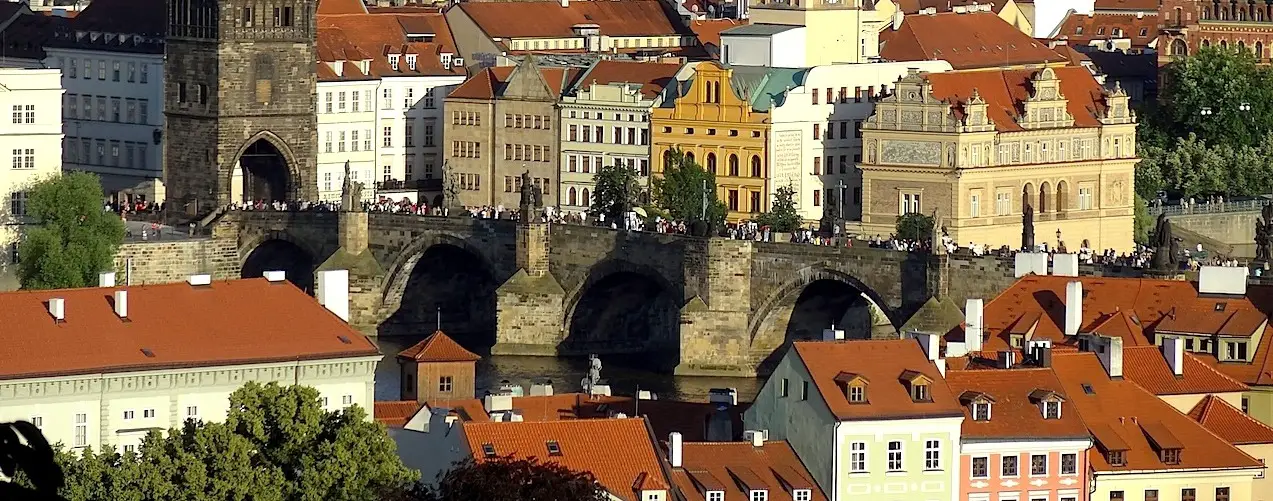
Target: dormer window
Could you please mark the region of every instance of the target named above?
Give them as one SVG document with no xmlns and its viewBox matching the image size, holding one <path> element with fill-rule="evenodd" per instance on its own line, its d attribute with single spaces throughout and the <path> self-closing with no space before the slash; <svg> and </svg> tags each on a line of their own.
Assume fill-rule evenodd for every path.
<svg viewBox="0 0 1273 501">
<path fill-rule="evenodd" d="M 768 491 L 763 489 L 749 490 L 749 501 L 768 501 Z"/>
<path fill-rule="evenodd" d="M 1061 415 L 1061 405 L 1064 399 L 1060 394 L 1046 389 L 1035 389 L 1030 393 L 1029 398 L 1039 406 L 1042 416 L 1046 419 L 1060 419 Z"/>
<path fill-rule="evenodd" d="M 932 379 L 919 372 L 909 370 L 904 371 L 900 379 L 908 386 L 908 390 L 913 402 L 931 402 L 930 386 Z"/>
<path fill-rule="evenodd" d="M 912 384 L 910 393 L 913 401 L 918 402 L 925 402 L 930 400 L 929 389 L 929 385 L 925 383 L 916 383 Z"/>
<path fill-rule="evenodd" d="M 399 54 L 391 54 L 387 56 L 392 70 L 397 71 L 399 70 Z"/>
<path fill-rule="evenodd" d="M 972 413 L 974 421 L 989 421 L 991 416 L 991 406 L 990 402 L 974 402 L 972 405 Z"/>
<path fill-rule="evenodd" d="M 848 398 L 850 403 L 866 403 L 865 391 L 865 387 L 861 385 L 850 385 L 848 388 Z"/>
<path fill-rule="evenodd" d="M 725 495 L 724 491 L 706 491 L 705 501 L 725 501 Z"/>
<path fill-rule="evenodd" d="M 991 418 L 991 408 L 995 399 L 989 395 L 978 391 L 969 390 L 960 395 L 960 401 L 969 407 L 973 421 L 989 421 Z"/>
<path fill-rule="evenodd" d="M 1125 456 L 1124 451 L 1120 450 L 1111 450 L 1106 453 L 1106 458 L 1108 463 L 1112 466 L 1125 466 Z"/>
<path fill-rule="evenodd" d="M 407 54 L 406 59 L 407 65 L 409 70 L 414 71 L 416 68 L 416 64 L 417 56 L 413 54 Z"/>
<path fill-rule="evenodd" d="M 447 69 L 451 69 L 452 59 L 452 53 L 442 53 L 440 56 L 443 67 Z"/>
<path fill-rule="evenodd" d="M 1160 452 L 1160 460 L 1165 464 L 1174 465 L 1179 464 L 1180 460 L 1181 449 L 1172 448 L 1170 449 L 1162 449 Z"/>
<path fill-rule="evenodd" d="M 1043 414 L 1045 419 L 1060 419 L 1061 413 L 1061 401 L 1045 401 L 1043 404 Z"/>
<path fill-rule="evenodd" d="M 867 395 L 867 388 L 868 380 L 864 377 L 858 374 L 846 372 L 840 372 L 834 379 L 844 392 L 849 403 L 854 404 L 864 404 L 869 403 Z"/>
<path fill-rule="evenodd" d="M 812 494 L 811 489 L 794 489 L 792 497 L 793 501 L 812 501 Z"/>
</svg>

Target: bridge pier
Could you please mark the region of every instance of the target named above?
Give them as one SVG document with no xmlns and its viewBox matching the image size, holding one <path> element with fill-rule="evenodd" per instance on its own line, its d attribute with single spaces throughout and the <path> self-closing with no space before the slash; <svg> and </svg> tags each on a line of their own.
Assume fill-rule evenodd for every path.
<svg viewBox="0 0 1273 501">
<path fill-rule="evenodd" d="M 712 375 L 755 376 L 760 360 L 753 356 L 748 328 L 751 288 L 751 261 L 753 242 L 711 239 L 687 246 L 684 269 L 687 284 L 698 282 L 698 294 L 690 298 L 681 310 L 679 363 L 674 372 L 678 375 Z"/>
<path fill-rule="evenodd" d="M 339 212 L 338 237 L 339 248 L 315 270 L 315 283 L 317 283 L 317 272 L 344 269 L 349 271 L 350 325 L 367 335 L 375 336 L 378 325 L 383 318 L 381 303 L 382 294 L 381 279 L 384 274 L 384 270 L 368 248 L 369 235 L 368 224 L 368 212 Z"/>
<path fill-rule="evenodd" d="M 523 222 L 518 225 L 516 232 L 516 257 L 517 271 L 496 290 L 496 341 L 491 350 L 492 354 L 551 356 L 557 355 L 559 346 L 565 337 L 562 326 L 565 291 L 549 270 L 549 254 L 550 250 L 549 223 Z"/>
</svg>

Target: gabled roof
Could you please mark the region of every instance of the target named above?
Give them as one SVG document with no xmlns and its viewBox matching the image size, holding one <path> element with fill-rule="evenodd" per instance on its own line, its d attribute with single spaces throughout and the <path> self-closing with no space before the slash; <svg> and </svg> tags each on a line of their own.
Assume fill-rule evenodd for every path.
<svg viewBox="0 0 1273 501">
<path fill-rule="evenodd" d="M 1132 47 L 1145 48 L 1158 38 L 1158 17 L 1155 10 L 1154 15 L 1138 16 L 1132 13 L 1102 13 L 1086 14 L 1070 12 L 1058 27 L 1052 38 L 1069 40 L 1070 44 L 1081 46 L 1087 45 L 1094 40 L 1129 39 Z"/>
<path fill-rule="evenodd" d="M 792 356 L 797 356 L 808 370 L 815 386 L 831 412 L 838 420 L 912 419 L 959 416 L 961 412 L 957 401 L 945 384 L 936 366 L 928 360 L 915 339 L 900 340 L 876 340 L 799 342 L 793 343 Z M 835 379 L 841 372 L 851 372 L 877 382 L 870 385 L 869 404 L 850 404 Z M 929 386 L 929 402 L 913 402 L 908 386 L 898 380 L 904 371 L 910 371 L 937 383 Z"/>
<path fill-rule="evenodd" d="M 412 360 L 419 362 L 474 362 L 481 359 L 481 357 L 463 348 L 443 332 L 439 330 L 423 340 L 399 353 L 397 358 Z"/>
<path fill-rule="evenodd" d="M 1139 346 L 1123 348 L 1123 374 L 1151 393 L 1158 395 L 1207 394 L 1214 393 L 1239 392 L 1247 390 L 1248 386 L 1220 372 L 1188 352 L 1183 354 L 1183 365 L 1182 376 L 1176 377 L 1167 362 L 1161 349 L 1156 346 Z"/>
<path fill-rule="evenodd" d="M 989 421 L 974 421 L 970 404 L 962 407 L 965 417 L 962 426 L 962 436 L 966 438 L 999 440 L 1033 438 L 1053 440 L 1071 440 L 1088 438 L 1088 432 L 1073 405 L 1063 401 L 1060 419 L 1045 419 L 1038 401 L 1040 394 L 1054 393 L 1064 398 L 1062 385 L 1050 368 L 1022 368 L 1018 369 L 962 370 L 949 370 L 946 375 L 946 381 L 952 392 L 960 393 L 962 401 L 970 403 L 980 397 L 992 402 Z"/>
<path fill-rule="evenodd" d="M 360 0 L 321 0 L 318 2 L 317 13 L 319 15 L 360 14 L 367 14 L 368 12 L 365 4 Z"/>
<path fill-rule="evenodd" d="M 644 419 L 638 418 L 598 419 L 533 422 L 491 422 L 485 423 L 467 422 L 462 424 L 470 453 L 477 462 L 485 461 L 484 446 L 489 443 L 498 457 L 510 455 L 516 458 L 536 457 L 543 462 L 554 462 L 572 470 L 591 472 L 601 486 L 609 493 L 625 501 L 639 501 L 640 491 L 634 487 L 649 490 L 670 490 L 670 481 L 664 475 L 660 459 Z M 560 455 L 550 455 L 546 444 L 551 441 L 556 442 L 560 449 Z"/>
<path fill-rule="evenodd" d="M 417 411 L 424 405 L 411 399 L 407 401 L 375 401 L 373 407 L 373 416 L 376 421 L 381 423 L 390 428 L 400 428 L 404 426 Z"/>
<path fill-rule="evenodd" d="M 583 90 L 589 88 L 594 84 L 628 83 L 641 84 L 641 95 L 647 99 L 652 99 L 658 96 L 666 86 L 674 82 L 674 77 L 682 65 L 678 64 L 647 62 L 602 60 L 597 62 L 586 71 L 573 85 L 574 90 Z"/>
<path fill-rule="evenodd" d="M 769 501 L 793 501 L 793 489 L 809 489 L 812 500 L 822 501 L 827 499 L 791 447 L 784 441 L 770 441 L 757 448 L 749 442 L 707 442 L 683 444 L 683 468 L 672 468 L 672 479 L 688 501 L 705 501 L 707 491 L 723 491 L 725 499 L 750 499 L 748 489 L 767 490 Z"/>
<path fill-rule="evenodd" d="M 494 99 L 503 96 L 505 85 L 516 67 L 512 66 L 486 68 L 466 81 L 449 94 L 447 98 L 470 99 Z M 551 93 L 558 96 L 574 82 L 583 71 L 577 68 L 540 67 L 539 69 Z M 511 5 L 522 2 L 501 2 L 500 5 Z M 463 5 L 474 5 L 468 2 Z"/>
<path fill-rule="evenodd" d="M 1013 70 L 957 71 L 928 74 L 926 78 L 932 85 L 932 96 L 951 104 L 957 116 L 963 116 L 963 106 L 971 99 L 974 89 L 987 104 L 987 114 L 1000 132 L 1011 132 L 1025 130 L 1016 122 L 1024 115 L 1024 104 L 1033 94 L 1034 82 L 1040 71 L 1052 71 L 1060 83 L 1060 90 L 1067 102 L 1067 110 L 1074 118 L 1073 127 L 1098 127 L 1105 110 L 1104 89 L 1086 68 L 1070 66 L 1051 68 L 1044 70 Z"/>
<path fill-rule="evenodd" d="M 1273 444 L 1273 428 L 1255 419 L 1236 408 L 1220 397 L 1213 395 L 1208 395 L 1201 400 L 1187 415 L 1217 435 L 1235 445 L 1268 444 Z"/>
<path fill-rule="evenodd" d="M 914 15 L 927 8 L 933 8 L 937 12 L 952 12 L 955 7 L 963 7 L 989 5 L 992 12 L 997 13 L 1001 12 L 1008 2 L 1008 0 L 898 0 L 898 9 L 908 15 Z"/>
<path fill-rule="evenodd" d="M 982 69 L 1033 64 L 1064 64 L 1067 58 L 1014 27 L 992 12 L 971 13 L 941 13 L 933 15 L 907 15 L 898 30 L 886 30 L 880 34 L 880 58 L 893 61 L 947 60 L 954 69 Z"/>
<path fill-rule="evenodd" d="M 172 368 L 219 366 L 379 355 L 377 349 L 368 339 L 289 282 L 273 283 L 261 278 L 213 282 L 202 287 L 184 283 L 107 288 L 87 288 L 0 293 L 0 363 L 0 379 L 9 379 Z M 120 319 L 113 310 L 113 293 L 119 290 L 127 291 L 127 320 Z M 53 297 L 65 301 L 65 320 L 57 324 L 48 312 L 47 303 Z"/>
<path fill-rule="evenodd" d="M 945 335 L 964 321 L 964 316 L 958 307 L 948 298 L 937 299 L 934 295 L 930 297 L 903 325 L 901 331 L 905 333 L 916 332 L 935 334 L 941 336 Z"/>
<path fill-rule="evenodd" d="M 317 21 L 318 32 L 317 41 L 318 76 L 320 81 L 363 80 L 388 77 L 435 76 L 462 76 L 466 74 L 464 67 L 452 65 L 449 69 L 442 62 L 443 54 L 458 55 L 448 24 L 443 14 L 420 12 L 419 13 L 381 14 L 352 13 L 348 14 L 319 15 Z M 432 35 L 429 42 L 413 41 L 408 35 Z M 407 54 L 415 54 L 416 66 L 411 68 L 406 58 Z M 390 54 L 400 55 L 396 70 L 389 59 Z M 369 59 L 368 71 L 363 72 L 358 63 Z M 343 71 L 337 74 L 332 65 L 339 65 Z"/>
<path fill-rule="evenodd" d="M 574 1 L 568 2 L 546 1 L 490 2 L 460 2 L 457 7 L 467 14 L 486 35 L 492 38 L 550 38 L 577 37 L 573 29 L 577 25 L 597 25 L 602 36 L 670 36 L 679 34 L 658 0 L 624 0 L 620 1 Z"/>
<path fill-rule="evenodd" d="M 721 46 L 720 36 L 722 31 L 727 30 L 747 25 L 736 20 L 725 18 L 727 19 L 691 20 L 688 27 L 694 32 L 698 39 L 700 44 L 704 46 L 710 45 Z"/>
<path fill-rule="evenodd" d="M 1261 468 L 1262 464 L 1130 380 L 1111 380 L 1094 353 L 1056 353 L 1053 358 L 1053 368 L 1069 399 L 1096 440 L 1098 446 L 1089 450 L 1089 465 L 1098 472 L 1249 468 Z M 1158 452 L 1159 446 L 1182 449 L 1179 464 L 1163 464 Z M 1112 466 L 1103 453 L 1107 450 L 1124 450 L 1125 466 Z"/>
<path fill-rule="evenodd" d="M 1095 0 L 1095 11 L 1126 10 L 1137 10 L 1156 13 L 1159 7 L 1159 0 Z"/>
<path fill-rule="evenodd" d="M 167 29 L 166 16 L 168 10 L 163 0 L 92 0 L 71 22 L 71 26 L 74 30 L 90 32 L 138 34 L 145 36 L 164 37 Z"/>
</svg>

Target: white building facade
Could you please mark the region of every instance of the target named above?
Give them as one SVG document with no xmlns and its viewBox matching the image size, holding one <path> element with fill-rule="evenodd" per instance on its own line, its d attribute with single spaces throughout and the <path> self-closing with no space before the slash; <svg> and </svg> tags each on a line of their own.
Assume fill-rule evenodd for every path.
<svg viewBox="0 0 1273 501">
<path fill-rule="evenodd" d="M 562 209 L 571 212 L 588 212 L 595 185 L 594 175 L 604 165 L 626 166 L 636 173 L 638 186 L 648 189 L 650 169 L 650 139 L 649 122 L 650 110 L 662 99 L 642 95 L 640 84 L 620 83 L 592 84 L 580 90 L 573 96 L 565 96 L 561 103 L 561 184 L 559 188 Z"/>
<path fill-rule="evenodd" d="M 827 209 L 834 213 L 837 207 L 827 207 L 828 200 L 843 202 L 839 209 L 847 219 L 861 218 L 861 174 L 857 167 L 862 159 L 861 124 L 873 113 L 877 96 L 888 92 L 893 83 L 913 69 L 925 72 L 944 72 L 952 69 L 946 61 L 915 61 L 891 63 L 837 64 L 813 67 L 804 73 L 803 85 L 789 90 L 785 98 L 775 100 L 771 110 L 772 130 L 769 140 L 772 161 L 771 176 L 774 188 L 790 185 L 796 193 L 796 207 L 805 221 L 820 220 Z"/>
<path fill-rule="evenodd" d="M 720 32 L 721 48 L 721 63 L 738 66 L 763 66 L 787 68 L 797 68 L 806 67 L 806 53 L 801 49 L 805 48 L 807 28 L 802 26 L 771 24 L 750 24 L 728 29 Z"/>
<path fill-rule="evenodd" d="M 15 270 L 13 266 L 18 262 L 17 247 L 23 226 L 27 221 L 27 189 L 38 180 L 59 175 L 62 168 L 62 90 L 59 69 L 36 69 L 0 68 L 0 107 L 5 113 L 0 121 L 0 180 L 0 196 L 5 200 L 0 205 L 0 279 L 0 290 L 16 288 Z"/>
</svg>

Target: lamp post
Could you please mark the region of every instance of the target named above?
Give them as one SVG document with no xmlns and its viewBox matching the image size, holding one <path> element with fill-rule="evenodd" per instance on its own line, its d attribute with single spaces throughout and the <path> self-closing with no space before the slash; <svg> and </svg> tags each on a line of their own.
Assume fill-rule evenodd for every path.
<svg viewBox="0 0 1273 501">
<path fill-rule="evenodd" d="M 837 209 L 837 218 L 841 220 L 844 219 L 844 208 L 845 186 L 842 179 L 839 179 L 837 186 L 838 190 Z M 836 225 L 840 224 L 838 220 Z"/>
<path fill-rule="evenodd" d="M 1062 233 L 1061 229 L 1058 228 L 1056 232 L 1057 247 L 1058 251 L 1062 246 Z"/>
</svg>

